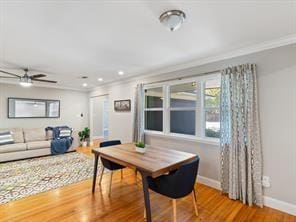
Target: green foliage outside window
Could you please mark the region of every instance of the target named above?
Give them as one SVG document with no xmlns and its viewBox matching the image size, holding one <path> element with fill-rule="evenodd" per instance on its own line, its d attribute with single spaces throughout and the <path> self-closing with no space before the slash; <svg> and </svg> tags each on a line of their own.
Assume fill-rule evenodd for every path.
<svg viewBox="0 0 296 222">
<path fill-rule="evenodd" d="M 205 136 L 207 137 L 216 138 L 220 138 L 220 130 L 216 131 L 211 129 L 206 129 L 205 132 Z"/>
<path fill-rule="evenodd" d="M 214 107 L 212 108 L 216 107 L 219 107 L 220 105 L 220 88 L 207 88 L 209 89 L 205 89 L 205 94 L 206 98 L 205 101 L 205 105 L 207 108 Z"/>
</svg>

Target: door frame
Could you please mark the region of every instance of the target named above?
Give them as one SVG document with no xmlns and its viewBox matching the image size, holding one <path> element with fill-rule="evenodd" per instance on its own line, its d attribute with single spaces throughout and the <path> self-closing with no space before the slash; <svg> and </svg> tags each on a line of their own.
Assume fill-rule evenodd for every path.
<svg viewBox="0 0 296 222">
<path fill-rule="evenodd" d="M 90 136 L 91 140 L 96 139 L 103 139 L 103 136 L 105 135 L 98 136 L 94 136 L 93 133 L 94 126 L 93 109 L 93 102 L 94 100 L 92 99 L 99 97 L 108 97 L 109 99 L 109 94 L 100 94 L 102 95 L 91 96 L 89 99 L 89 120 L 90 132 Z M 102 120 L 102 133 L 104 129 L 103 128 L 103 121 L 105 120 Z"/>
</svg>

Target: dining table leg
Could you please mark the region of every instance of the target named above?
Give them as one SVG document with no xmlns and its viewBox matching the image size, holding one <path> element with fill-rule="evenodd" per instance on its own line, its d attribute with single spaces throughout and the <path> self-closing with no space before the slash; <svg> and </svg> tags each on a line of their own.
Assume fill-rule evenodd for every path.
<svg viewBox="0 0 296 222">
<path fill-rule="evenodd" d="M 140 171 L 142 177 L 142 181 L 143 187 L 144 197 L 146 213 L 146 220 L 147 222 L 151 222 L 152 221 L 151 216 L 151 210 L 150 203 L 149 190 L 147 176 L 148 175 L 144 173 L 146 172 L 142 172 Z"/>
<path fill-rule="evenodd" d="M 93 193 L 95 192 L 96 182 L 97 175 L 98 161 L 99 155 L 97 154 L 95 154 L 94 169 L 93 177 L 92 192 Z"/>
</svg>

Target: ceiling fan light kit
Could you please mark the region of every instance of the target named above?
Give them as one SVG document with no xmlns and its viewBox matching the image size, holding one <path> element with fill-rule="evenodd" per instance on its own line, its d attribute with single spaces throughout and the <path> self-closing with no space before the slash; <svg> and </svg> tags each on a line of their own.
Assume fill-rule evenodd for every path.
<svg viewBox="0 0 296 222">
<path fill-rule="evenodd" d="M 171 31 L 175 31 L 180 28 L 184 21 L 185 21 L 186 17 L 185 13 L 183 11 L 179 10 L 170 10 L 161 14 L 159 18 L 160 22 Z"/>
<path fill-rule="evenodd" d="M 25 74 L 24 76 L 20 78 L 20 80 L 19 84 L 24 87 L 28 87 L 32 86 L 32 81 L 29 77 L 29 76 Z"/>
<path fill-rule="evenodd" d="M 25 87 L 29 87 L 32 86 L 33 82 L 34 81 L 50 83 L 57 83 L 57 81 L 56 81 L 41 79 L 39 79 L 47 76 L 44 74 L 42 74 L 28 75 L 28 69 L 24 69 L 25 74 L 23 76 L 13 73 L 1 70 L 0 69 L 0 73 L 3 73 L 10 76 L 0 76 L 0 79 L 18 79 L 20 85 Z"/>
</svg>

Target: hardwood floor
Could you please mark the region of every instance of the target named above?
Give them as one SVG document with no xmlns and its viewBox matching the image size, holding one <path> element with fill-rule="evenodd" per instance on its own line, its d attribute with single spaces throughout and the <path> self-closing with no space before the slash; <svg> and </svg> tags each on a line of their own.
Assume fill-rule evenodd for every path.
<svg viewBox="0 0 296 222">
<path fill-rule="evenodd" d="M 133 170 L 125 169 L 123 178 L 121 181 L 120 171 L 114 173 L 112 188 L 112 195 L 108 198 L 108 193 L 109 175 L 104 175 L 101 187 L 98 185 L 94 196 L 91 192 L 92 179 L 88 180 L 61 188 L 22 199 L 6 204 L 0 205 L 0 222 L 28 221 L 32 222 L 59 221 L 79 222 L 98 221 L 102 222 L 139 221 L 145 221 L 143 217 L 143 209 L 144 205 L 143 200 L 142 185 L 139 177 L 136 185 Z M 185 198 L 177 201 L 177 217 L 179 222 L 192 221 L 260 221 L 267 222 L 278 221 L 296 222 L 296 217 L 281 212 L 270 208 L 264 207 L 263 209 L 256 207 L 249 207 L 242 204 L 238 201 L 232 201 L 225 196 L 221 195 L 219 191 L 198 183 L 196 186 L 197 193 L 197 205 L 199 212 L 199 216 L 195 217 L 194 208 L 191 195 Z M 173 219 L 171 200 L 151 191 L 151 199 L 152 215 L 153 221 L 172 221 Z M 90 154 L 85 147 L 83 152 Z"/>
<path fill-rule="evenodd" d="M 95 139 L 94 141 L 93 139 L 93 146 L 83 147 L 79 147 L 75 150 L 77 150 L 77 152 L 79 152 L 92 156 L 93 154 L 91 153 L 91 149 L 94 148 L 100 147 L 99 146 L 99 144 L 104 140 L 99 139 Z"/>
</svg>

